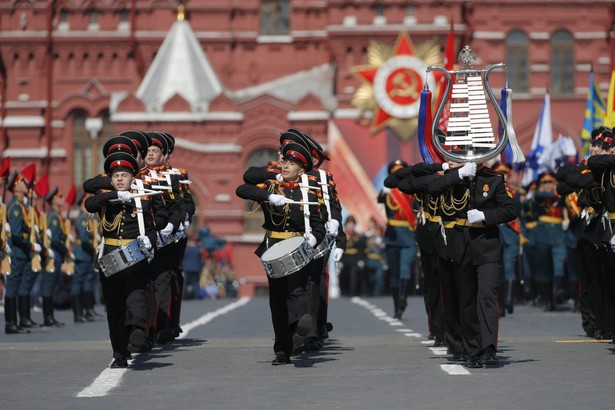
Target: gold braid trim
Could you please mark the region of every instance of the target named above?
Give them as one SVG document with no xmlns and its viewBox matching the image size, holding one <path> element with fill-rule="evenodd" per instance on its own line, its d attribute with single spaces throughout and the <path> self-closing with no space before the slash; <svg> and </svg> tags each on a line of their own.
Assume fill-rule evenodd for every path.
<svg viewBox="0 0 615 410">
<path fill-rule="evenodd" d="M 101 223 L 103 227 L 103 232 L 112 232 L 117 229 L 118 233 L 119 233 L 120 224 L 124 214 L 124 210 L 121 211 L 121 212 L 117 214 L 111 223 L 108 222 L 106 218 L 106 214 L 102 217 Z"/>
<path fill-rule="evenodd" d="M 393 211 L 396 211 L 400 209 L 400 205 L 393 199 L 391 195 L 387 194 L 385 197 L 386 206 Z"/>
<path fill-rule="evenodd" d="M 470 193 L 469 189 L 466 189 L 463 195 L 460 199 L 456 199 L 454 193 L 454 185 L 448 189 L 446 193 L 440 196 L 441 202 L 441 208 L 444 215 L 449 216 L 453 216 L 458 212 L 466 208 L 469 199 Z"/>
</svg>

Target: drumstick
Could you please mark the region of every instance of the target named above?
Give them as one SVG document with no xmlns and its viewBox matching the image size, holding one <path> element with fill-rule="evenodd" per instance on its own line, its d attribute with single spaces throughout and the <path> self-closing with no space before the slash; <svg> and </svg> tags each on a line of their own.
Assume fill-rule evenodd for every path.
<svg viewBox="0 0 615 410">
<path fill-rule="evenodd" d="M 305 204 L 310 205 L 319 205 L 319 203 L 317 202 L 311 202 L 297 201 L 293 201 L 291 202 L 287 202 L 287 204 L 296 205 L 294 204 L 303 205 Z M 271 201 L 263 201 L 265 202 L 274 203 Z"/>
<path fill-rule="evenodd" d="M 152 192 L 148 192 L 136 194 L 131 194 L 132 198 L 135 199 L 133 198 L 148 196 L 161 194 L 164 192 L 158 191 L 154 191 Z M 122 200 L 118 199 L 112 199 L 108 201 L 111 202 L 118 202 Z"/>
</svg>

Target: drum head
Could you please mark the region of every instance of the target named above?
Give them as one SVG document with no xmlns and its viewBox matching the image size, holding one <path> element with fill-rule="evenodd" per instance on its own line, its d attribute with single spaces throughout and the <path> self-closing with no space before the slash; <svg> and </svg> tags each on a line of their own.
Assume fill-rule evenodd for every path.
<svg viewBox="0 0 615 410">
<path fill-rule="evenodd" d="M 269 261 L 278 259 L 281 257 L 288 255 L 293 251 L 301 246 L 301 245 L 305 240 L 302 236 L 299 236 L 286 239 L 273 245 L 262 255 L 261 259 L 264 261 Z"/>
</svg>

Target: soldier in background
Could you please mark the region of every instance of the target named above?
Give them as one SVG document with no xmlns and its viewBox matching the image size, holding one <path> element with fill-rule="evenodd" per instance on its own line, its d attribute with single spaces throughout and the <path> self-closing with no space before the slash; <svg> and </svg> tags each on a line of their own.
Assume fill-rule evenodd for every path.
<svg viewBox="0 0 615 410">
<path fill-rule="evenodd" d="M 411 271 L 417 252 L 417 247 L 415 239 L 416 217 L 412 208 L 414 200 L 413 196 L 406 194 L 395 188 L 391 189 L 385 187 L 378 196 L 378 202 L 384 204 L 387 218 L 387 225 L 384 236 L 386 260 L 390 277 L 390 286 L 394 304 L 394 318 L 401 319 L 407 305 L 407 288 L 411 278 Z M 400 169 L 408 167 L 407 163 L 398 159 L 388 164 L 388 176 Z"/>
<path fill-rule="evenodd" d="M 45 200 L 50 206 L 47 216 L 48 231 L 44 232 L 51 238 L 51 248 L 54 254 L 53 263 L 53 270 L 45 271 L 43 275 L 42 292 L 43 306 L 44 326 L 50 326 L 59 327 L 65 325 L 54 318 L 54 308 L 53 297 L 56 284 L 66 258 L 71 257 L 70 251 L 65 244 L 69 234 L 66 230 L 66 225 L 61 213 L 62 206 L 64 202 L 63 196 L 57 187 L 45 197 Z"/>
<path fill-rule="evenodd" d="M 77 198 L 76 205 L 80 208 L 75 221 L 75 234 L 76 239 L 73 252 L 75 256 L 75 272 L 72 278 L 71 289 L 71 301 L 75 322 L 80 323 L 90 321 L 95 321 L 94 302 L 95 302 L 94 289 L 94 281 L 96 277 L 96 273 L 94 267 L 94 260 L 96 253 L 96 248 L 95 243 L 97 240 L 98 223 L 90 215 L 85 208 L 84 202 L 88 195 L 87 193 L 83 193 Z"/>
<path fill-rule="evenodd" d="M 32 243 L 30 239 L 31 229 L 25 204 L 26 196 L 29 190 L 28 186 L 34 178 L 34 174 L 25 176 L 15 170 L 7 184 L 7 190 L 14 194 L 7 205 L 8 222 L 10 226 L 11 272 L 7 277 L 4 306 L 5 310 L 5 334 L 29 333 L 31 331 L 18 327 L 17 316 L 17 300 L 18 290 L 27 264 L 31 263 L 31 252 L 41 251 L 42 247 L 37 243 Z"/>
</svg>

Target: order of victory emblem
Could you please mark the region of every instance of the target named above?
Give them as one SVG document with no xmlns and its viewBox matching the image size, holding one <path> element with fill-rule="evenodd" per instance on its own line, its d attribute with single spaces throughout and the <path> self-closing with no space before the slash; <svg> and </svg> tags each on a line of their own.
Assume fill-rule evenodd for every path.
<svg viewBox="0 0 615 410">
<path fill-rule="evenodd" d="M 441 63 L 440 45 L 434 40 L 415 47 L 406 33 L 401 33 L 398 38 L 393 48 L 378 42 L 372 41 L 368 49 L 368 57 L 369 65 L 354 68 L 352 73 L 363 82 L 356 92 L 352 102 L 360 111 L 360 119 L 372 116 L 372 131 L 375 132 L 387 126 L 393 129 L 402 140 L 407 140 L 415 136 L 417 127 L 417 119 L 420 106 L 420 95 L 425 82 L 435 85 L 431 75 L 426 72 L 427 65 Z"/>
</svg>

